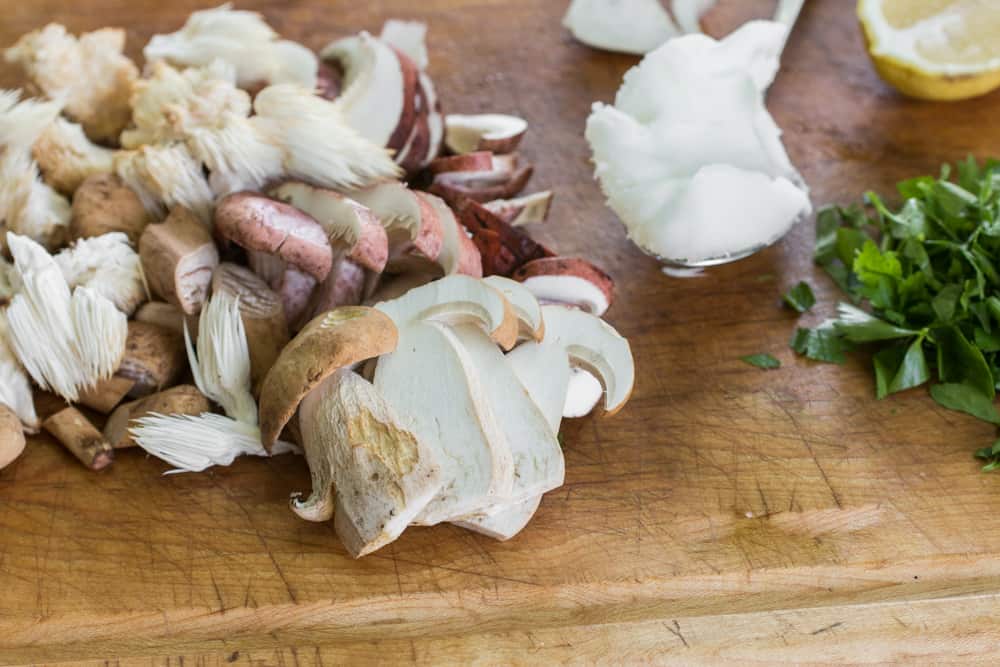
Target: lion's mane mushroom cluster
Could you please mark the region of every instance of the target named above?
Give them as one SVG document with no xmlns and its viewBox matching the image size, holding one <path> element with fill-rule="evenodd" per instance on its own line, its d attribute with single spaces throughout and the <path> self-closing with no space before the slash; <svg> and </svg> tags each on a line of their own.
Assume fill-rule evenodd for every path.
<svg viewBox="0 0 1000 667">
<path fill-rule="evenodd" d="M 182 472 L 229 464 L 239 455 L 304 451 L 312 476 L 312 492 L 291 502 L 295 514 L 312 521 L 331 520 L 349 553 L 362 556 L 396 539 L 407 526 L 448 522 L 504 540 L 528 523 L 543 494 L 563 484 L 564 462 L 558 435 L 562 418 L 588 415 L 602 399 L 607 414 L 621 409 L 631 393 L 635 374 L 629 344 L 601 319 L 614 297 L 611 277 L 583 258 L 563 257 L 533 239 L 524 226 L 546 221 L 553 193 L 522 194 L 533 170 L 516 152 L 528 123 L 504 114 L 444 115 L 428 69 L 424 24 L 389 20 L 378 37 L 365 32 L 335 41 L 318 54 L 278 36 L 258 14 L 224 7 L 194 13 L 177 33 L 156 36 L 145 46 L 142 70 L 123 54 L 124 30 L 109 28 L 75 37 L 56 23 L 24 36 L 4 54 L 29 77 L 24 91 L 0 92 L 0 468 L 24 450 L 24 433 L 44 429 L 91 470 L 108 467 L 119 449 L 138 446 Z M 38 418 L 32 386 L 63 398 L 63 408 Z"/>
</svg>

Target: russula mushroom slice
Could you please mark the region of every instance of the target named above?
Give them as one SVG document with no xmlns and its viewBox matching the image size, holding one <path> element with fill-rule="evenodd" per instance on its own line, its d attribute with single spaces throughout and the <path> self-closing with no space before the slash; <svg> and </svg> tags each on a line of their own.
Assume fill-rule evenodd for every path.
<svg viewBox="0 0 1000 667">
<path fill-rule="evenodd" d="M 372 211 L 388 232 L 390 248 L 409 241 L 422 256 L 432 261 L 436 260 L 441 250 L 442 242 L 442 233 L 441 224 L 432 208 L 412 190 L 404 184 L 396 182 L 380 184 L 370 188 L 351 192 L 349 196 Z"/>
<path fill-rule="evenodd" d="M 552 191 L 547 190 L 509 199 L 497 199 L 483 203 L 483 206 L 509 224 L 515 226 L 544 222 L 547 219 L 553 197 Z"/>
<path fill-rule="evenodd" d="M 336 370 L 393 351 L 398 341 L 396 326 L 390 318 L 378 310 L 361 306 L 334 309 L 322 314 L 310 322 L 285 347 L 263 381 L 260 398 L 261 443 L 269 450 L 293 415 L 303 397 Z"/>
<path fill-rule="evenodd" d="M 528 127 L 527 121 L 519 117 L 502 114 L 484 114 L 472 115 L 450 114 L 445 117 L 445 145 L 453 153 L 460 154 L 478 151 L 490 151 L 500 154 L 514 152 Z"/>
<path fill-rule="evenodd" d="M 634 362 L 629 344 L 615 329 L 598 317 L 576 308 L 556 305 L 542 306 L 546 327 L 545 341 L 560 345 L 566 350 L 573 365 L 581 367 L 595 376 L 605 389 L 605 408 L 608 414 L 613 414 L 623 407 L 632 393 L 635 377 Z"/>
<path fill-rule="evenodd" d="M 290 181 L 270 190 L 269 196 L 287 203 L 311 216 L 324 228 L 332 245 L 344 245 L 350 259 L 367 269 L 378 272 L 383 271 L 388 258 L 388 241 L 385 229 L 371 210 L 346 196 L 331 190 L 312 186 L 306 183 Z"/>
<path fill-rule="evenodd" d="M 564 479 L 564 461 L 561 447 L 545 416 L 530 396 L 496 345 L 479 329 L 469 324 L 453 328 L 455 336 L 462 344 L 483 384 L 485 396 L 510 448 L 514 467 L 514 480 L 510 494 L 499 500 L 519 502 L 561 486 Z"/>
<path fill-rule="evenodd" d="M 428 171 L 433 174 L 448 172 L 491 172 L 494 168 L 494 157 L 491 151 L 476 151 L 469 153 L 440 157 L 433 160 L 428 164 Z"/>
<path fill-rule="evenodd" d="M 333 255 L 327 234 L 321 225 L 309 215 L 290 205 L 252 193 L 242 192 L 227 196 L 216 205 L 214 217 L 217 233 L 246 249 L 274 254 L 312 276 L 318 281 L 324 280 L 332 265 Z"/>
<path fill-rule="evenodd" d="M 436 458 L 441 468 L 443 485 L 435 497 L 413 521 L 420 525 L 432 525 L 481 510 L 490 504 L 491 499 L 508 497 L 513 489 L 513 455 L 504 433 L 491 409 L 483 383 L 466 349 L 448 326 L 438 322 L 412 322 L 400 329 L 399 345 L 395 351 L 380 358 L 375 370 L 374 385 L 398 414 L 407 416 L 407 427 L 419 438 L 435 449 Z"/>
<path fill-rule="evenodd" d="M 398 327 L 421 320 L 435 320 L 454 325 L 473 322 L 505 348 L 512 348 L 517 338 L 518 325 L 516 313 L 501 293 L 481 280 L 456 274 L 412 289 L 396 299 L 377 303 L 375 307 L 390 316 Z"/>
<path fill-rule="evenodd" d="M 499 541 L 505 541 L 511 539 L 524 529 L 533 517 L 541 502 L 542 496 L 538 495 L 523 501 L 504 506 L 502 510 L 491 514 L 475 514 L 450 522 L 457 526 L 486 536 Z"/>
<path fill-rule="evenodd" d="M 525 264 L 515 271 L 512 277 L 521 283 L 537 297 L 540 301 L 550 303 L 554 302 L 577 306 L 597 316 L 603 315 L 610 306 L 613 298 L 613 280 L 603 271 L 585 259 L 575 258 L 552 257 L 533 260 Z"/>
<path fill-rule="evenodd" d="M 554 256 L 552 251 L 535 241 L 522 230 L 509 224 L 481 204 L 469 199 L 463 199 L 457 207 L 457 214 L 464 227 L 471 233 L 472 240 L 480 251 L 482 257 L 484 274 L 509 276 L 513 271 L 531 260 Z"/>
<path fill-rule="evenodd" d="M 539 302 L 535 295 L 522 284 L 510 279 L 499 276 L 490 276 L 483 279 L 485 283 L 501 292 L 504 297 L 513 307 L 517 315 L 519 327 L 519 337 L 539 341 L 544 338 L 544 320 Z"/>
<path fill-rule="evenodd" d="M 432 207 L 440 222 L 442 234 L 442 247 L 437 259 L 438 263 L 446 275 L 457 273 L 477 278 L 483 276 L 482 258 L 478 249 L 468 236 L 464 227 L 459 223 L 452 210 L 443 199 L 432 194 L 418 191 L 417 196 L 421 198 Z"/>
<path fill-rule="evenodd" d="M 299 411 L 299 421 L 303 444 L 312 479 L 312 495 L 303 500 L 295 498 L 291 503 L 292 510 L 303 519 L 314 521 L 328 520 L 336 507 L 335 530 L 350 554 L 356 558 L 372 552 L 395 540 L 442 487 L 441 473 L 434 456 L 434 450 L 404 426 L 401 419 L 371 383 L 349 369 L 342 368 L 330 375 L 303 398 Z"/>
</svg>

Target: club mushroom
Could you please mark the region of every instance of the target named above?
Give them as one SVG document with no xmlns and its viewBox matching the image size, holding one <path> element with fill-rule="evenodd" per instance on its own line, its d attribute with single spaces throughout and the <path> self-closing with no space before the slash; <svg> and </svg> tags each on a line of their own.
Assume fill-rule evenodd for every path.
<svg viewBox="0 0 1000 667">
<path fill-rule="evenodd" d="M 256 391 L 289 340 L 289 333 L 283 306 L 278 294 L 271 290 L 265 282 L 249 269 L 232 263 L 221 263 L 212 276 L 212 294 L 226 293 L 238 300 L 240 314 L 246 335 L 251 369 L 251 383 Z"/>
<path fill-rule="evenodd" d="M 543 303 L 561 303 L 578 307 L 598 317 L 602 316 L 611 305 L 613 297 L 613 280 L 603 271 L 585 259 L 575 258 L 552 257 L 536 259 L 526 263 L 514 272 L 512 277 L 521 283 Z"/>
<path fill-rule="evenodd" d="M 88 238 L 102 235 L 112 232 L 121 232 L 126 234 L 132 244 L 137 245 L 144 230 L 153 220 L 139 198 L 119 177 L 111 173 L 102 173 L 89 176 L 76 189 L 73 195 L 69 233 L 71 239 Z"/>
<path fill-rule="evenodd" d="M 214 220 L 217 233 L 247 249 L 276 255 L 319 281 L 325 279 L 331 268 L 333 256 L 327 233 L 319 223 L 309 215 L 290 205 L 254 193 L 243 192 L 230 195 L 222 199 L 215 208 Z"/>
<path fill-rule="evenodd" d="M 50 99 L 65 101 L 65 114 L 82 125 L 90 140 L 102 142 L 115 142 L 120 132 L 128 123 L 131 117 L 129 98 L 132 86 L 138 77 L 138 69 L 132 61 L 123 55 L 126 33 L 123 29 L 107 28 L 83 34 L 78 38 L 68 33 L 62 25 L 51 23 L 43 28 L 22 36 L 15 45 L 5 51 L 6 62 L 20 64 L 37 89 Z"/>
<path fill-rule="evenodd" d="M 568 353 L 572 366 L 582 368 L 599 380 L 604 390 L 606 414 L 614 414 L 623 407 L 631 395 L 634 384 L 634 362 L 628 341 L 617 333 L 611 326 L 598 317 L 575 308 L 557 305 L 547 305 L 542 307 L 546 328 L 545 342 L 549 342 L 562 346 Z"/>
<path fill-rule="evenodd" d="M 102 434 L 87 418 L 84 414 L 72 406 L 68 406 L 45 419 L 42 423 L 42 428 L 51 435 L 81 462 L 88 469 L 96 471 L 106 468 L 114 461 L 114 450 L 104 439 Z"/>
<path fill-rule="evenodd" d="M 186 370 L 185 353 L 182 333 L 176 328 L 171 328 L 137 320 L 132 320 L 127 323 L 127 334 L 124 354 L 117 371 L 117 375 L 132 381 L 133 385 L 127 395 L 136 399 L 159 391 L 175 383 Z"/>
<path fill-rule="evenodd" d="M 93 387 L 87 388 L 80 393 L 78 403 L 100 414 L 108 415 L 134 388 L 136 383 L 133 379 L 117 374 L 98 383 Z"/>
<path fill-rule="evenodd" d="M 600 49 L 641 55 L 656 48 L 679 33 L 670 16 L 659 0 L 631 0 L 627 2 L 614 2 L 607 0 L 573 0 L 563 19 L 563 25 L 568 28 L 576 39 L 589 46 Z"/>
<path fill-rule="evenodd" d="M 158 301 L 149 301 L 138 308 L 133 317 L 135 321 L 156 325 L 174 332 L 179 336 L 183 336 L 185 321 L 185 315 L 176 305 Z"/>
<path fill-rule="evenodd" d="M 178 307 L 185 315 L 199 314 L 207 297 L 213 273 L 219 263 L 219 255 L 210 231 L 192 212 L 182 207 L 174 207 L 164 222 L 148 225 L 139 240 L 139 254 L 147 281 L 153 294 Z"/>
<path fill-rule="evenodd" d="M 7 311 L 11 346 L 33 380 L 43 389 L 50 389 L 70 402 L 78 399 L 79 391 L 111 376 L 118 367 L 124 353 L 127 334 L 127 317 L 109 300 L 90 288 L 78 287 L 71 291 L 56 262 L 42 247 L 30 239 L 7 232 L 7 242 L 15 261 L 20 288 L 10 301 Z"/>
<path fill-rule="evenodd" d="M 270 449 L 294 414 L 302 399 L 322 381 L 338 369 L 350 367 L 369 358 L 395 350 L 397 339 L 396 328 L 391 319 L 381 312 L 367 307 L 355 306 L 340 308 L 323 313 L 310 322 L 285 346 L 263 381 L 260 398 L 260 411 L 261 441 L 266 449 Z"/>
<path fill-rule="evenodd" d="M 291 205 L 312 217 L 326 232 L 331 245 L 342 246 L 347 258 L 368 270 L 382 273 L 388 259 L 388 244 L 386 230 L 371 210 L 346 196 L 331 190 L 312 186 L 301 182 L 287 182 L 269 191 L 269 196 Z"/>
<path fill-rule="evenodd" d="M 525 120 L 515 116 L 500 114 L 484 114 L 472 115 L 450 114 L 445 117 L 445 145 L 452 153 L 461 154 L 479 151 L 490 151 L 497 154 L 510 153 L 516 150 L 528 126 Z"/>
<path fill-rule="evenodd" d="M 544 222 L 548 216 L 553 196 L 552 191 L 543 191 L 510 199 L 498 199 L 485 202 L 483 206 L 505 222 L 514 226 Z"/>
<path fill-rule="evenodd" d="M 148 298 L 140 255 L 133 250 L 126 235 L 120 232 L 112 232 L 105 235 L 78 240 L 53 257 L 59 267 L 70 288 L 87 287 L 111 301 L 123 313 L 130 315 Z"/>
<path fill-rule="evenodd" d="M 400 326 L 398 348 L 380 358 L 375 368 L 374 386 L 397 413 L 408 416 L 407 428 L 420 440 L 432 447 L 441 470 L 442 486 L 434 497 L 412 521 L 419 525 L 432 525 L 477 512 L 489 506 L 494 499 L 510 497 L 514 484 L 514 462 L 510 444 L 491 409 L 483 382 L 477 373 L 474 361 L 448 325 L 432 320 L 420 321 L 414 317 Z M 437 284 L 432 284 L 413 290 L 395 302 L 406 300 L 409 295 Z"/>
</svg>

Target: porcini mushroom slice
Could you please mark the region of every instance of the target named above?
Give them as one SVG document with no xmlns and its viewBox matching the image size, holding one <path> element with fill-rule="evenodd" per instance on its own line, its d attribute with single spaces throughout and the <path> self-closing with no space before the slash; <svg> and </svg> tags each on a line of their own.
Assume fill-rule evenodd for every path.
<svg viewBox="0 0 1000 667">
<path fill-rule="evenodd" d="M 481 280 L 459 275 L 452 275 L 410 290 L 399 298 L 378 303 L 375 307 L 390 316 L 398 327 L 421 320 L 435 320 L 454 325 L 473 322 L 508 350 L 517 340 L 518 323 L 516 314 L 508 301 L 496 290 Z"/>
<path fill-rule="evenodd" d="M 479 278 L 483 276 L 482 265 L 482 258 L 478 249 L 469 237 L 464 227 L 459 223 L 452 210 L 444 200 L 432 194 L 418 191 L 417 195 L 433 208 L 441 224 L 442 236 L 442 246 L 437 261 L 446 275 L 457 273 Z"/>
<path fill-rule="evenodd" d="M 608 414 L 613 414 L 622 408 L 630 396 L 634 385 L 634 362 L 628 341 L 617 333 L 614 328 L 596 316 L 575 308 L 556 305 L 548 305 L 542 307 L 546 328 L 545 341 L 560 345 L 566 350 L 573 365 L 581 367 L 591 373 L 601 382 L 605 392 L 605 407 Z"/>
<path fill-rule="evenodd" d="M 346 196 L 331 190 L 312 186 L 304 182 L 285 182 L 269 192 L 270 196 L 290 204 L 311 216 L 324 228 L 332 245 L 343 245 L 350 259 L 367 269 L 378 272 L 384 269 L 388 256 L 388 243 L 385 229 L 371 210 Z"/>
<path fill-rule="evenodd" d="M 380 311 L 362 306 L 352 306 L 329 311 L 310 321 L 294 339 L 284 348 L 263 382 L 259 404 L 261 440 L 266 449 L 270 449 L 304 397 L 322 381 L 337 370 L 392 351 L 397 344 L 397 330 L 391 319 Z"/>
<path fill-rule="evenodd" d="M 441 488 L 441 474 L 432 449 L 404 426 L 401 419 L 371 383 L 349 369 L 338 369 L 303 398 L 299 411 L 299 421 L 305 454 L 312 478 L 312 493 L 306 500 L 292 499 L 291 508 L 301 518 L 312 521 L 328 520 L 336 505 L 335 530 L 350 554 L 356 558 L 372 552 L 395 540 Z"/>
<path fill-rule="evenodd" d="M 543 222 L 547 219 L 553 196 L 552 191 L 547 190 L 511 199 L 497 199 L 485 202 L 483 206 L 509 224 L 515 226 Z"/>
<path fill-rule="evenodd" d="M 445 117 L 445 145 L 453 153 L 460 154 L 478 151 L 490 151 L 500 154 L 514 152 L 527 129 L 527 122 L 519 117 L 501 114 L 486 114 L 470 115 L 450 114 Z"/>
<path fill-rule="evenodd" d="M 290 205 L 254 193 L 240 192 L 225 197 L 216 205 L 214 217 L 216 231 L 226 238 L 249 250 L 254 250 L 274 254 L 312 276 L 318 281 L 324 280 L 332 264 L 333 254 L 326 232 L 320 224 L 309 215 Z"/>
<path fill-rule="evenodd" d="M 513 488 L 513 457 L 503 431 L 492 411 L 483 383 L 468 352 L 449 327 L 438 322 L 412 322 L 400 329 L 399 345 L 395 351 L 380 358 L 375 370 L 374 385 L 397 414 L 407 415 L 409 429 L 419 438 L 436 450 L 436 458 L 441 468 L 443 485 L 435 497 L 413 521 L 419 525 L 431 525 L 477 511 L 489 505 L 491 499 L 508 497 Z"/>
<path fill-rule="evenodd" d="M 490 276 L 483 279 L 485 283 L 498 290 L 513 307 L 518 319 L 518 332 L 520 338 L 536 340 L 542 340 L 544 336 L 544 322 L 540 304 L 534 295 L 519 282 L 500 276 Z"/>
<path fill-rule="evenodd" d="M 212 294 L 225 293 L 239 299 L 239 310 L 245 331 L 250 358 L 252 386 L 257 387 L 263 379 L 289 340 L 289 333 L 283 306 L 279 296 L 259 277 L 249 269 L 232 263 L 221 263 L 212 278 Z"/>
<path fill-rule="evenodd" d="M 613 280 L 605 272 L 586 260 L 579 258 L 550 257 L 537 259 L 528 262 L 515 271 L 512 277 L 521 282 L 542 302 L 553 302 L 571 305 L 581 308 L 598 317 L 606 312 L 613 299 Z"/>
<path fill-rule="evenodd" d="M 431 261 L 435 261 L 440 253 L 442 244 L 442 234 L 441 225 L 430 206 L 405 185 L 397 182 L 380 183 L 367 189 L 353 191 L 348 196 L 371 210 L 387 230 L 390 248 L 409 242 L 418 252 Z"/>
<path fill-rule="evenodd" d="M 428 152 L 421 164 L 426 165 L 440 154 L 442 148 L 445 131 L 445 119 L 442 113 L 439 99 L 431 79 L 423 70 L 419 76 L 420 83 L 425 95 L 425 100 L 429 113 L 428 117 L 429 139 Z"/>
<path fill-rule="evenodd" d="M 433 174 L 448 172 L 488 172 L 494 169 L 494 157 L 491 151 L 476 151 L 474 152 L 436 158 L 429 163 L 428 170 Z"/>
<path fill-rule="evenodd" d="M 514 479 L 510 495 L 493 499 L 490 506 L 498 502 L 519 502 L 561 486 L 564 478 L 564 459 L 556 434 L 551 428 L 546 418 L 515 374 L 502 352 L 480 329 L 470 325 L 454 326 L 454 333 L 468 354 L 479 377 L 483 379 L 483 388 L 490 407 L 504 433 L 512 454 L 514 467 Z M 482 508 L 487 514 L 491 508 Z"/>
<path fill-rule="evenodd" d="M 193 213 L 182 207 L 174 207 L 163 223 L 148 225 L 139 240 L 139 255 L 150 288 L 155 295 L 177 306 L 186 314 L 198 314 L 207 296 L 213 273 L 219 262 L 218 252 L 210 232 Z"/>
<path fill-rule="evenodd" d="M 527 526 L 537 510 L 542 498 L 541 494 L 523 501 L 504 506 L 502 510 L 492 514 L 476 514 L 451 522 L 455 525 L 500 541 L 505 541 L 511 539 Z"/>
<path fill-rule="evenodd" d="M 547 420 L 552 431 L 558 434 L 563 416 L 572 371 L 568 354 L 562 345 L 551 340 L 523 343 L 507 354 L 506 359 L 511 368 Z"/>
<path fill-rule="evenodd" d="M 582 368 L 573 368 L 571 375 L 562 416 L 568 418 L 579 418 L 590 414 L 602 398 L 604 392 L 599 380 L 586 370 Z"/>
</svg>

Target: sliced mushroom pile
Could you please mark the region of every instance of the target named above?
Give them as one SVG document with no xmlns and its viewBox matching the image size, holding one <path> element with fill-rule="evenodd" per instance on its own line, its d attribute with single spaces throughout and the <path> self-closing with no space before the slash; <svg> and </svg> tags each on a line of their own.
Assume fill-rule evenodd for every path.
<svg viewBox="0 0 1000 667">
<path fill-rule="evenodd" d="M 378 37 L 365 32 L 333 42 L 317 54 L 276 34 L 258 14 L 224 7 L 194 13 L 179 31 L 150 40 L 141 70 L 123 54 L 125 31 L 111 28 L 75 37 L 56 23 L 28 34 L 4 53 L 47 99 L 22 99 L 21 91 L 0 91 L 0 251 L 0 305 L 0 468 L 14 460 L 25 446 L 24 433 L 43 428 L 91 470 L 107 468 L 118 449 L 137 446 L 184 472 L 230 463 L 238 456 L 304 451 L 312 474 L 312 493 L 291 504 L 297 515 L 310 520 L 331 519 L 350 554 L 362 556 L 396 539 L 407 526 L 450 522 L 502 540 L 515 535 L 533 515 L 543 494 L 563 484 L 564 462 L 558 435 L 562 417 L 588 415 L 603 395 L 608 413 L 621 408 L 632 389 L 634 370 L 628 343 L 600 318 L 613 302 L 613 282 L 607 274 L 583 258 L 563 258 L 525 231 L 548 217 L 552 192 L 523 193 L 534 168 L 517 153 L 528 123 L 511 114 L 445 115 L 430 75 L 423 23 L 388 21 Z M 32 387 L 51 391 L 67 402 L 56 414 L 35 415 Z"/>
</svg>

